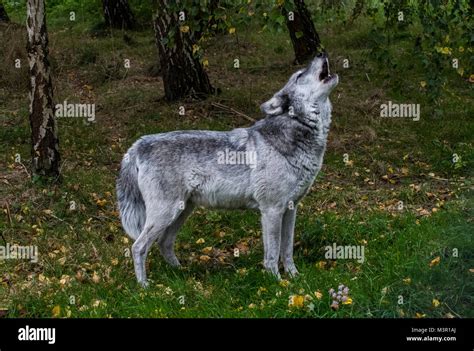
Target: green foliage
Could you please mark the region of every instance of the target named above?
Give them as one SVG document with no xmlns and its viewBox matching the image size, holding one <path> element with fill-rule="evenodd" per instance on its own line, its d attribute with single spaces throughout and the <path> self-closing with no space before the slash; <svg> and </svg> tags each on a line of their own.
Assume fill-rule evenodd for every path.
<svg viewBox="0 0 474 351">
<path fill-rule="evenodd" d="M 473 30 L 472 13 L 469 9 L 469 1 L 454 1 L 422 0 L 415 2 L 404 1 L 395 2 L 386 1 L 369 9 L 367 13 L 375 27 L 371 32 L 371 57 L 380 63 L 380 67 L 391 76 L 396 76 L 395 71 L 399 65 L 411 61 L 421 64 L 423 71 L 423 78 L 420 82 L 421 87 L 425 89 L 435 115 L 443 113 L 439 107 L 448 79 L 456 79 L 460 81 L 473 79 L 474 69 L 474 59 L 472 53 L 474 38 L 472 34 Z M 391 50 L 391 46 L 394 42 L 405 38 L 412 43 L 398 60 Z M 402 84 L 398 84 L 401 89 Z"/>
<path fill-rule="evenodd" d="M 472 51 L 474 41 L 473 32 L 472 12 L 467 1 L 453 1 L 443 2 L 436 0 L 420 1 L 418 5 L 418 14 L 422 30 L 417 39 L 416 51 L 425 69 L 427 85 L 431 100 L 438 105 L 440 96 L 448 78 L 453 71 L 464 78 L 474 74 L 474 63 Z M 454 67 L 452 60 L 458 60 L 459 68 Z"/>
</svg>

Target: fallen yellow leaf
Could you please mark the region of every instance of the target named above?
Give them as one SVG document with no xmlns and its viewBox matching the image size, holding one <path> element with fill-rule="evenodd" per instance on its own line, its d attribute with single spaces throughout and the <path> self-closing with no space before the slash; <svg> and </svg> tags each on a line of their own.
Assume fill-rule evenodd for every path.
<svg viewBox="0 0 474 351">
<path fill-rule="evenodd" d="M 62 275 L 60 280 L 59 281 L 60 285 L 64 286 L 68 284 L 70 281 L 70 276 L 68 275 Z"/>
<path fill-rule="evenodd" d="M 52 310 L 52 314 L 53 318 L 55 318 L 59 317 L 59 316 L 61 312 L 61 307 L 58 305 L 56 305 Z"/>
<path fill-rule="evenodd" d="M 208 247 L 206 247 L 202 249 L 202 251 L 204 254 L 208 254 L 213 251 L 211 250 L 214 249 L 210 246 Z"/>
<path fill-rule="evenodd" d="M 324 269 L 326 265 L 327 262 L 325 261 L 320 261 L 316 263 L 316 267 L 318 267 L 320 269 Z"/>
<path fill-rule="evenodd" d="M 438 307 L 440 305 L 440 301 L 436 299 L 433 299 L 432 302 L 433 307 Z"/>
<path fill-rule="evenodd" d="M 99 207 L 104 207 L 107 202 L 107 200 L 105 199 L 102 200 L 98 199 L 97 198 L 96 203 Z"/>
<path fill-rule="evenodd" d="M 350 305 L 354 302 L 353 301 L 351 297 L 348 297 L 346 301 L 342 302 L 343 305 Z"/>
<path fill-rule="evenodd" d="M 199 258 L 201 261 L 206 262 L 210 260 L 211 258 L 207 255 L 201 255 Z"/>
<path fill-rule="evenodd" d="M 431 261 L 429 264 L 430 268 L 431 267 L 438 265 L 440 262 L 440 256 L 438 256 L 432 260 Z"/>
<path fill-rule="evenodd" d="M 289 299 L 289 301 L 288 306 L 291 307 L 299 308 L 303 307 L 304 303 L 304 296 L 300 295 L 291 295 Z"/>
<path fill-rule="evenodd" d="M 98 283 L 100 282 L 100 275 L 95 271 L 93 272 L 92 281 L 97 284 Z"/>
</svg>

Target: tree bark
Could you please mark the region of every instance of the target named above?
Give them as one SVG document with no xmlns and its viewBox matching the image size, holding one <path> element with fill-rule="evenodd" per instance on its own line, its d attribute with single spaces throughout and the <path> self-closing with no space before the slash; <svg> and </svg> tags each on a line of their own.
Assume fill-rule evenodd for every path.
<svg viewBox="0 0 474 351">
<path fill-rule="evenodd" d="M 158 48 L 160 65 L 164 84 L 165 96 L 168 101 L 178 100 L 189 96 L 200 99 L 204 99 L 215 91 L 210 82 L 207 74 L 198 58 L 193 56 L 193 44 L 189 32 L 182 31 L 178 18 L 178 14 L 171 11 L 167 0 L 158 0 L 158 11 L 154 21 L 156 44 Z M 175 3 L 179 5 L 179 1 L 175 0 Z"/>
<path fill-rule="evenodd" d="M 295 54 L 294 64 L 301 64 L 312 58 L 320 49 L 321 44 L 319 36 L 316 30 L 310 14 L 303 0 L 294 0 L 294 17 L 292 21 L 286 13 L 286 21 Z"/>
<path fill-rule="evenodd" d="M 10 20 L 5 9 L 3 4 L 0 1 L 0 22 L 10 22 Z"/>
<path fill-rule="evenodd" d="M 114 28 L 125 29 L 131 29 L 135 27 L 135 21 L 133 13 L 129 5 L 127 0 L 102 0 L 103 9 L 106 25 Z"/>
<path fill-rule="evenodd" d="M 60 159 L 59 148 L 59 142 L 57 134 L 57 123 L 54 115 L 53 92 L 48 55 L 48 35 L 47 31 L 44 0 L 27 0 L 27 25 L 28 39 L 27 48 L 30 71 L 30 98 L 29 117 L 31 129 L 32 157 L 32 170 L 34 175 L 54 177 L 58 180 Z"/>
</svg>

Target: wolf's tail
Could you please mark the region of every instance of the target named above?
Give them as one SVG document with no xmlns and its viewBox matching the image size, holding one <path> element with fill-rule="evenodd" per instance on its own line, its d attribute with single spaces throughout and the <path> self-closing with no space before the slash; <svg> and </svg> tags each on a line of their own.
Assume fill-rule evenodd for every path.
<svg viewBox="0 0 474 351">
<path fill-rule="evenodd" d="M 139 170 L 136 157 L 135 149 L 132 146 L 122 160 L 120 174 L 117 180 L 117 192 L 118 206 L 123 227 L 127 234 L 133 239 L 137 239 L 141 232 L 145 223 L 146 217 L 146 210 L 145 203 L 138 185 L 138 174 Z"/>
</svg>

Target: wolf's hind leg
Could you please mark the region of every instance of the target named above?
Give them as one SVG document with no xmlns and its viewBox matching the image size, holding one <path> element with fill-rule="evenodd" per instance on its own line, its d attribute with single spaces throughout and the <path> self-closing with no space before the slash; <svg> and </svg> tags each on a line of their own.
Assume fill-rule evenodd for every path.
<svg viewBox="0 0 474 351">
<path fill-rule="evenodd" d="M 180 209 L 176 204 L 167 202 L 162 202 L 149 205 L 147 204 L 146 220 L 144 228 L 132 247 L 132 252 L 137 280 L 142 286 L 147 287 L 147 281 L 145 264 L 147 255 L 152 245 L 158 238 L 164 234 L 168 227 L 174 223 L 183 210 Z"/>
<path fill-rule="evenodd" d="M 292 276 L 296 276 L 298 272 L 293 260 L 294 231 L 295 222 L 296 216 L 296 207 L 293 209 L 287 209 L 283 217 L 282 229 L 281 236 L 281 240 L 280 259 L 283 265 L 285 272 Z"/>
<path fill-rule="evenodd" d="M 194 208 L 194 205 L 188 202 L 184 209 L 174 222 L 169 226 L 163 234 L 158 239 L 158 244 L 161 253 L 166 262 L 173 266 L 180 266 L 180 263 L 174 252 L 174 246 L 177 234 L 180 228 L 188 217 L 192 212 Z"/>
</svg>

